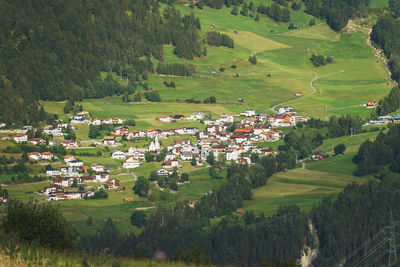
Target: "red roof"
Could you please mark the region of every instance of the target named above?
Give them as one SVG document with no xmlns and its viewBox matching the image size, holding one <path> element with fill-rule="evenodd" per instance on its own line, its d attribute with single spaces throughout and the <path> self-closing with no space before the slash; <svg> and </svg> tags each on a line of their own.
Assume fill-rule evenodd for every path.
<svg viewBox="0 0 400 267">
<path fill-rule="evenodd" d="M 238 133 L 251 133 L 252 132 L 252 128 L 246 128 L 244 129 L 237 129 L 233 132 Z"/>
</svg>

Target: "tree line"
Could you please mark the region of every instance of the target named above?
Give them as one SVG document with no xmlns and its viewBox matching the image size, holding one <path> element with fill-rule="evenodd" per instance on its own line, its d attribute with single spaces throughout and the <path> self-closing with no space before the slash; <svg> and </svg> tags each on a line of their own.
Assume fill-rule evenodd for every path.
<svg viewBox="0 0 400 267">
<path fill-rule="evenodd" d="M 384 170 L 385 166 L 389 166 L 389 169 L 395 172 L 400 172 L 400 125 L 394 124 L 396 125 L 390 125 L 387 133 L 381 131 L 377 137 L 374 141 L 367 140 L 362 143 L 357 154 L 353 157 L 353 162 L 357 164 L 357 169 L 354 173 L 355 175 L 360 176 L 368 174 L 380 172 Z"/>
<path fill-rule="evenodd" d="M 370 36 L 372 41 L 382 49 L 389 62 L 389 67 L 391 71 L 392 77 L 395 81 L 399 81 L 400 77 L 400 21 L 397 20 L 396 1 L 391 1 L 391 6 L 392 14 L 379 17 L 378 22 L 374 25 Z M 394 111 L 400 107 L 400 90 L 398 86 L 393 88 L 385 98 L 379 101 L 376 111 L 372 111 L 372 116 L 379 115 L 385 115 Z M 400 4 L 398 4 L 400 11 Z"/>
<path fill-rule="evenodd" d="M 322 18 L 326 19 L 327 23 L 333 30 L 337 31 L 341 30 L 348 25 L 348 20 L 357 17 L 363 16 L 366 12 L 369 5 L 370 0 L 338 0 L 334 1 L 328 0 L 304 0 L 305 5 L 306 9 L 305 12 L 314 16 L 318 18 Z"/>
</svg>

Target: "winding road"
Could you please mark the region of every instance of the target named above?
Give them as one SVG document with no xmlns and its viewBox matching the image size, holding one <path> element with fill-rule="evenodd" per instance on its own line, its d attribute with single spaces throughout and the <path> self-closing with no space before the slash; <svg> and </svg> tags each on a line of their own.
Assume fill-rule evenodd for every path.
<svg viewBox="0 0 400 267">
<path fill-rule="evenodd" d="M 279 103 L 275 105 L 271 108 L 269 109 L 274 112 L 278 112 L 274 109 L 278 106 L 279 106 L 292 102 L 297 101 L 306 97 L 308 97 L 316 93 L 317 91 L 317 90 L 314 86 L 314 82 L 320 78 L 326 77 L 334 75 L 345 72 L 346 71 L 342 70 L 341 71 L 325 75 L 319 76 L 320 77 L 316 76 L 310 81 L 310 86 L 313 90 L 313 92 L 311 93 L 298 98 L 293 99 Z M 347 107 L 343 107 L 341 108 L 345 108 Z"/>
</svg>

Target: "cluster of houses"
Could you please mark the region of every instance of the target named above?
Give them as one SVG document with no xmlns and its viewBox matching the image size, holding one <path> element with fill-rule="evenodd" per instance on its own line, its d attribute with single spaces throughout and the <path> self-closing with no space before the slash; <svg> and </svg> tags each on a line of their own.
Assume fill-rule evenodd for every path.
<svg viewBox="0 0 400 267">
<path fill-rule="evenodd" d="M 91 120 L 87 119 L 87 113 L 83 112 L 73 116 L 71 123 L 86 123 L 93 125 L 111 124 L 116 126 L 110 135 L 103 138 L 103 146 L 117 146 L 116 136 L 121 136 L 129 140 L 145 138 L 152 139 L 147 148 L 130 147 L 128 151 L 116 150 L 111 153 L 111 158 L 121 160 L 121 168 L 130 169 L 139 167 L 147 155 L 152 154 L 155 160 L 162 153 L 164 160 L 161 167 L 156 172 L 161 176 L 168 175 L 181 166 L 181 161 L 195 161 L 197 165 L 202 165 L 211 152 L 216 159 L 223 158 L 227 161 L 243 164 L 251 164 L 250 154 L 255 153 L 262 155 L 278 154 L 278 150 L 267 147 L 258 147 L 255 142 L 276 141 L 283 137 L 283 132 L 272 128 L 293 126 L 300 122 L 306 122 L 310 117 L 296 114 L 291 107 L 279 108 L 277 115 L 257 114 L 252 108 L 236 115 L 222 115 L 213 120 L 202 112 L 194 112 L 188 117 L 181 115 L 168 115 L 158 118 L 162 122 L 171 122 L 179 120 L 199 121 L 205 125 L 204 129 L 199 129 L 195 127 L 181 127 L 173 129 L 151 129 L 130 131 L 128 127 L 122 126 L 123 120 L 118 118 L 110 118 L 102 120 L 95 118 Z M 45 187 L 42 192 L 49 200 L 72 199 L 82 198 L 86 196 L 90 197 L 94 192 L 71 192 L 64 190 L 73 184 L 102 183 L 101 187 L 111 189 L 120 189 L 119 181 L 109 177 L 109 172 L 101 162 L 87 166 L 80 160 L 71 155 L 67 155 L 63 158 L 65 165 L 57 169 L 46 169 L 46 175 L 53 177 L 53 184 Z M 39 138 L 28 140 L 27 132 L 30 129 L 25 129 L 26 131 L 18 133 L 11 137 L 17 143 L 29 142 L 35 145 L 46 144 L 46 140 Z M 45 127 L 43 131 L 54 136 L 63 136 L 62 130 L 70 124 L 56 124 Z M 28 154 L 29 158 L 36 161 L 56 159 L 51 152 L 33 152 Z M 47 144 L 52 145 L 62 144 L 65 148 L 74 148 L 80 145 L 78 141 L 67 140 L 60 142 L 51 140 Z M 172 144 L 163 147 L 159 140 L 180 135 L 191 136 L 191 138 L 176 139 Z M 240 120 L 234 118 L 240 116 Z"/>
<path fill-rule="evenodd" d="M 89 183 L 101 183 L 98 188 L 123 190 L 118 179 L 110 178 L 108 171 L 103 163 L 95 163 L 90 166 L 85 166 L 82 161 L 77 159 L 71 155 L 66 155 L 64 158 L 65 166 L 63 166 L 59 169 L 46 169 L 46 175 L 52 177 L 53 177 L 52 184 L 45 187 L 41 192 L 49 200 L 76 199 L 84 198 L 85 196 L 90 197 L 95 193 L 91 191 L 78 192 L 74 191 L 64 191 L 72 186 L 75 181 L 77 186 Z M 93 171 L 93 175 L 88 174 L 89 169 Z"/>
<path fill-rule="evenodd" d="M 390 116 L 382 116 L 378 117 L 378 120 L 370 120 L 368 124 L 367 122 L 366 125 L 383 125 L 391 123 L 400 123 L 400 115 L 394 115 Z"/>
</svg>

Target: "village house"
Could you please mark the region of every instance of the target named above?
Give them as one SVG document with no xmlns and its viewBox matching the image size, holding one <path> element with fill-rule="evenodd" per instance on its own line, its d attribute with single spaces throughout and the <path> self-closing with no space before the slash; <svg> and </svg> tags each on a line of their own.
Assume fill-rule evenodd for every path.
<svg viewBox="0 0 400 267">
<path fill-rule="evenodd" d="M 219 121 L 223 124 L 224 123 L 233 123 L 233 116 L 231 115 L 221 115 L 218 121 Z"/>
<path fill-rule="evenodd" d="M 155 138 L 156 135 L 158 135 L 158 131 L 155 129 L 148 129 L 144 132 L 146 132 L 146 137 L 149 138 Z"/>
<path fill-rule="evenodd" d="M 176 154 L 172 153 L 169 153 L 165 155 L 165 160 L 167 161 L 174 160 L 176 158 Z"/>
<path fill-rule="evenodd" d="M 67 155 L 65 156 L 64 157 L 64 162 L 67 163 L 71 161 L 73 161 L 77 159 L 73 156 L 71 155 Z"/>
<path fill-rule="evenodd" d="M 49 146 L 57 146 L 61 143 L 55 140 L 49 140 L 48 143 Z"/>
<path fill-rule="evenodd" d="M 120 184 L 119 180 L 115 179 L 108 179 L 105 183 L 105 184 L 108 189 L 118 189 L 120 185 Z"/>
<path fill-rule="evenodd" d="M 96 173 L 95 176 L 95 180 L 93 181 L 98 182 L 99 182 L 103 183 L 107 181 L 109 178 L 109 174 L 105 172 L 98 172 L 100 173 Z"/>
<path fill-rule="evenodd" d="M 185 118 L 185 116 L 184 115 L 176 114 L 178 115 L 174 115 L 173 118 L 175 120 L 184 120 Z"/>
<path fill-rule="evenodd" d="M 241 143 L 247 140 L 247 137 L 245 135 L 241 134 L 233 134 L 230 138 L 230 139 L 235 141 L 235 142 L 240 144 Z"/>
<path fill-rule="evenodd" d="M 253 127 L 247 127 L 245 128 L 235 129 L 234 132 L 236 134 L 244 135 L 248 135 L 252 133 L 253 129 Z"/>
<path fill-rule="evenodd" d="M 123 122 L 123 120 L 119 118 L 113 118 L 112 120 L 112 124 L 122 124 Z"/>
<path fill-rule="evenodd" d="M 15 142 L 20 143 L 27 142 L 28 140 L 28 136 L 25 134 L 17 134 L 13 136 L 12 137 L 12 138 Z"/>
<path fill-rule="evenodd" d="M 270 129 L 269 127 L 261 125 L 259 125 L 255 126 L 252 130 L 254 135 L 259 135 L 264 132 L 268 132 Z"/>
<path fill-rule="evenodd" d="M 125 159 L 126 157 L 126 153 L 121 151 L 114 151 L 113 153 L 112 151 L 111 158 L 116 159 Z"/>
<path fill-rule="evenodd" d="M 70 140 L 66 140 L 62 142 L 62 144 L 64 147 L 68 149 L 68 148 L 79 147 L 79 143 L 78 141 Z"/>
<path fill-rule="evenodd" d="M 201 131 L 199 134 L 199 138 L 202 139 L 208 139 L 209 138 L 209 134 L 206 132 L 205 131 Z"/>
<path fill-rule="evenodd" d="M 173 118 L 169 115 L 165 115 L 163 116 L 162 116 L 158 119 L 162 122 L 164 122 L 169 123 L 173 121 Z"/>
<path fill-rule="evenodd" d="M 312 159 L 315 160 L 319 160 L 327 157 L 327 154 L 323 152 L 314 152 L 312 155 Z"/>
<path fill-rule="evenodd" d="M 174 144 L 179 145 L 190 145 L 191 143 L 190 139 L 186 138 L 184 139 L 182 139 L 174 140 Z"/>
<path fill-rule="evenodd" d="M 180 163 L 176 160 L 169 160 L 171 161 L 167 161 L 162 164 L 163 168 L 171 169 L 176 167 L 180 167 L 179 164 Z"/>
<path fill-rule="evenodd" d="M 294 113 L 294 109 L 291 107 L 282 107 L 278 109 L 278 114 L 293 113 Z"/>
<path fill-rule="evenodd" d="M 71 123 L 76 124 L 80 123 L 84 123 L 86 118 L 86 116 L 84 115 L 74 115 L 71 120 Z"/>
<path fill-rule="evenodd" d="M 96 118 L 95 118 L 90 121 L 90 125 L 96 126 L 100 126 L 102 123 L 102 121 L 100 119 Z"/>
<path fill-rule="evenodd" d="M 215 133 L 217 134 L 215 135 L 218 140 L 222 142 L 228 141 L 230 137 L 230 135 L 225 133 L 217 132 L 219 133 Z"/>
<path fill-rule="evenodd" d="M 195 112 L 193 113 L 192 113 L 190 117 L 187 118 L 187 120 L 203 120 L 204 117 L 204 113 L 202 112 Z"/>
<path fill-rule="evenodd" d="M 28 142 L 32 143 L 30 144 L 37 145 L 42 145 L 46 143 L 46 141 L 44 139 L 40 138 L 34 138 Z"/>
<path fill-rule="evenodd" d="M 89 175 L 88 176 L 84 176 L 80 178 L 80 182 L 83 183 L 91 183 L 95 181 L 95 178 L 93 176 Z"/>
<path fill-rule="evenodd" d="M 62 186 L 62 179 L 60 178 L 56 178 L 52 180 L 52 183 L 56 185 Z"/>
<path fill-rule="evenodd" d="M 251 117 L 255 115 L 256 114 L 254 109 L 247 109 L 247 110 L 241 113 L 240 114 L 240 115 L 248 117 Z"/>
<path fill-rule="evenodd" d="M 113 132 L 114 135 L 122 135 L 126 134 L 125 135 L 129 132 L 129 128 L 127 127 L 117 127 Z"/>
<path fill-rule="evenodd" d="M 55 137 L 63 136 L 62 129 L 62 128 L 58 126 L 60 125 L 55 124 L 57 125 L 52 125 L 48 126 L 43 129 L 43 132 L 49 135 L 51 135 Z"/>
<path fill-rule="evenodd" d="M 127 139 L 142 138 L 145 138 L 146 136 L 146 132 L 144 131 L 135 130 L 137 131 L 129 132 L 126 134 L 126 136 Z"/>
<path fill-rule="evenodd" d="M 175 135 L 175 132 L 173 130 L 169 129 L 165 129 L 158 133 L 159 137 L 164 139 L 169 137 Z"/>
<path fill-rule="evenodd" d="M 258 120 L 256 118 L 250 117 L 248 118 L 244 118 L 246 119 L 241 120 L 241 124 L 242 123 L 247 126 L 252 126 L 256 124 Z"/>
<path fill-rule="evenodd" d="M 369 100 L 366 105 L 367 108 L 375 108 L 377 106 L 377 102 L 373 100 Z"/>
<path fill-rule="evenodd" d="M 111 118 L 107 118 L 103 120 L 102 123 L 105 124 L 112 124 L 113 123 L 113 119 Z"/>
<path fill-rule="evenodd" d="M 26 154 L 28 155 L 28 159 L 29 158 L 36 161 L 40 161 L 41 159 L 41 154 L 37 152 L 33 152 Z"/>
<path fill-rule="evenodd" d="M 233 151 L 228 151 L 225 153 L 225 157 L 227 161 L 232 161 L 233 159 L 233 161 L 238 159 L 240 155 L 240 151 L 236 150 L 231 150 Z"/>
<path fill-rule="evenodd" d="M 225 152 L 225 151 L 227 147 L 225 145 L 221 144 L 218 144 L 214 146 L 213 149 L 214 151 L 219 152 Z"/>
<path fill-rule="evenodd" d="M 91 169 L 96 172 L 104 172 L 105 168 L 105 164 L 101 163 L 95 163 L 91 165 Z"/>
<path fill-rule="evenodd" d="M 160 176 L 167 176 L 169 175 L 169 171 L 165 169 L 161 168 L 160 168 L 158 169 L 157 170 L 157 174 Z"/>
<path fill-rule="evenodd" d="M 44 160 L 52 160 L 54 158 L 54 154 L 50 152 L 45 152 L 41 153 L 41 158 Z"/>
<path fill-rule="evenodd" d="M 113 146 L 115 143 L 115 137 L 113 136 L 105 136 L 103 139 L 103 144 L 107 146 Z"/>
<path fill-rule="evenodd" d="M 61 192 L 62 190 L 61 186 L 54 184 L 50 185 L 49 185 L 45 187 L 42 191 L 44 195 L 48 196 L 52 194 L 54 194 L 58 192 Z"/>
<path fill-rule="evenodd" d="M 74 166 L 64 166 L 60 168 L 60 170 L 61 174 L 67 176 L 71 176 L 75 177 L 79 176 L 78 169 L 79 171 L 79 168 Z"/>
<path fill-rule="evenodd" d="M 125 168 L 129 169 L 130 168 L 136 168 L 140 166 L 140 162 L 139 159 L 133 157 L 129 157 L 129 158 L 123 161 L 122 163 L 122 167 Z"/>
<path fill-rule="evenodd" d="M 188 151 L 180 153 L 180 156 L 182 160 L 192 160 L 192 159 L 194 156 L 192 152 L 191 151 Z"/>
<path fill-rule="evenodd" d="M 57 169 L 54 168 L 46 170 L 46 176 L 52 176 L 52 177 L 56 176 L 60 176 L 60 171 Z"/>
<path fill-rule="evenodd" d="M 70 177 L 65 177 L 60 179 L 62 180 L 61 182 L 61 186 L 64 187 L 69 187 L 73 184 L 74 180 L 74 178 Z"/>
<path fill-rule="evenodd" d="M 69 161 L 67 164 L 68 166 L 73 167 L 78 167 L 83 166 L 83 162 L 80 160 L 72 160 L 74 161 Z"/>
</svg>

